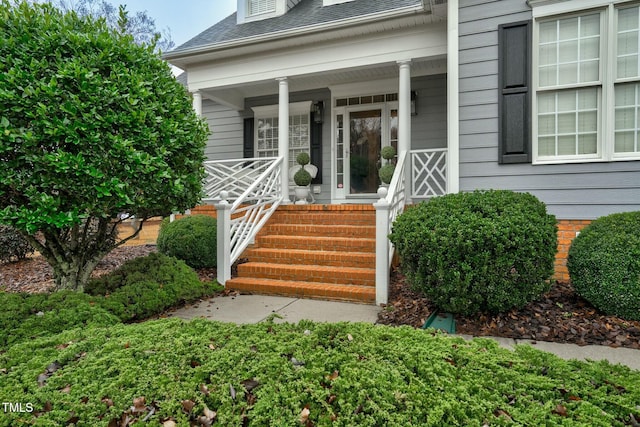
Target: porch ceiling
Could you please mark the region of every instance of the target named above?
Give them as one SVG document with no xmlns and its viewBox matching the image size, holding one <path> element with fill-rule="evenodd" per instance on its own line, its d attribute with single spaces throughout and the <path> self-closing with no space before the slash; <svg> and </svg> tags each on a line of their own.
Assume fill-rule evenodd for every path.
<svg viewBox="0 0 640 427">
<path fill-rule="evenodd" d="M 384 63 L 376 66 L 356 67 L 328 72 L 289 77 L 289 92 L 295 92 L 329 87 L 339 85 L 396 78 L 399 76 L 397 63 Z M 207 88 L 200 90 L 204 98 L 207 98 L 237 110 L 242 110 L 244 106 L 244 99 L 250 97 L 256 97 L 276 94 L 278 90 L 278 83 L 274 80 L 267 80 L 247 83 L 241 86 L 232 86 L 213 88 Z M 412 77 L 447 73 L 447 60 L 445 55 L 426 59 L 413 59 L 411 65 L 411 73 Z"/>
</svg>

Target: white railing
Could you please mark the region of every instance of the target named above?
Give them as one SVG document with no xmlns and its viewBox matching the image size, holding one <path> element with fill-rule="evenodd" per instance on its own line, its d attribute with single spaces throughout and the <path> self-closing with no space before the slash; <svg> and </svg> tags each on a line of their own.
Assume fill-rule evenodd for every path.
<svg viewBox="0 0 640 427">
<path fill-rule="evenodd" d="M 411 150 L 411 179 L 412 185 L 411 200 L 423 200 L 447 194 L 447 148 L 436 149 Z"/>
<path fill-rule="evenodd" d="M 403 152 L 398 155 L 398 161 L 390 184 L 388 188 L 380 187 L 378 191 L 380 198 L 374 205 L 376 212 L 376 304 L 387 303 L 389 291 L 389 286 L 390 268 L 394 252 L 394 248 L 388 238 L 392 225 L 396 218 L 404 209 L 406 198 L 406 178 L 405 168 L 407 156 L 407 152 Z"/>
<path fill-rule="evenodd" d="M 235 161 L 209 162 L 205 165 L 209 176 L 205 185 L 207 196 L 205 200 L 213 200 L 217 201 L 217 270 L 218 282 L 223 285 L 231 278 L 231 267 L 254 238 L 283 200 L 281 180 L 282 174 L 282 157 L 276 158 L 240 159 Z M 215 197 L 214 191 L 219 190 L 219 198 Z"/>
</svg>

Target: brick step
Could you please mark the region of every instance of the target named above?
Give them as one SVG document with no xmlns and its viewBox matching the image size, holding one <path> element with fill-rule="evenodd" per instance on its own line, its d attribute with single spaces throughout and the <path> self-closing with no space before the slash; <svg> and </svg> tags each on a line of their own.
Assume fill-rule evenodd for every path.
<svg viewBox="0 0 640 427">
<path fill-rule="evenodd" d="M 237 277 L 227 281 L 225 287 L 228 289 L 247 292 L 254 292 L 259 294 L 278 295 L 303 298 L 315 298 L 327 300 L 335 300 L 371 304 L 375 303 L 375 288 L 370 286 L 347 285 L 278 280 L 254 278 L 247 278 Z"/>
<path fill-rule="evenodd" d="M 256 246 L 265 248 L 288 249 L 331 251 L 368 252 L 375 252 L 375 238 L 354 238 L 332 237 L 291 236 L 281 235 L 259 235 L 256 239 Z"/>
<path fill-rule="evenodd" d="M 298 281 L 322 283 L 356 285 L 362 285 L 375 287 L 375 268 L 336 267 L 332 266 L 308 265 L 298 265 L 252 262 L 249 262 L 238 265 L 238 277 L 260 278 L 290 281 Z"/>
<path fill-rule="evenodd" d="M 375 268 L 375 254 L 368 252 L 353 252 L 331 251 L 306 250 L 288 249 L 287 250 L 271 248 L 253 248 L 246 251 L 244 256 L 248 258 L 253 262 L 259 262 L 263 263 L 267 262 L 283 264 L 300 265 L 314 265 L 363 268 Z"/>
<path fill-rule="evenodd" d="M 297 224 L 287 224 L 278 223 L 269 225 L 264 228 L 264 234 L 269 235 L 285 235 L 308 236 L 341 237 L 375 238 L 375 226 L 341 225 Z"/>
<path fill-rule="evenodd" d="M 332 225 L 336 224 L 347 225 L 354 225 L 375 226 L 376 220 L 375 211 L 368 212 L 354 211 L 332 211 L 328 212 L 304 211 L 277 211 L 272 217 L 270 223 L 301 224 Z"/>
</svg>

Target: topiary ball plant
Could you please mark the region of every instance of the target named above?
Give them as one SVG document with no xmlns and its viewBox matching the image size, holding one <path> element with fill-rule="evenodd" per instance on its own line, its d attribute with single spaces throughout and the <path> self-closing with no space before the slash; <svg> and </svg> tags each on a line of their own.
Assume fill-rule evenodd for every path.
<svg viewBox="0 0 640 427">
<path fill-rule="evenodd" d="M 640 211 L 615 214 L 599 218 L 583 229 L 573 241 L 568 254 L 567 267 L 576 292 L 604 313 L 621 317 L 630 320 L 640 320 Z"/>
<path fill-rule="evenodd" d="M 205 215 L 189 215 L 173 222 L 164 221 L 160 229 L 157 240 L 157 247 L 159 252 L 182 260 L 188 265 L 193 268 L 208 268 L 217 266 L 217 222 L 215 218 Z"/>
<path fill-rule="evenodd" d="M 309 154 L 305 152 L 302 152 L 298 154 L 296 158 L 296 162 L 303 167 L 305 165 L 310 163 L 310 158 Z"/>
<path fill-rule="evenodd" d="M 550 288 L 550 280 L 554 272 L 554 264 L 557 247 L 557 230 L 555 217 L 547 213 L 546 206 L 533 195 L 502 190 L 492 190 L 469 193 L 449 194 L 409 208 L 394 223 L 390 239 L 398 251 L 402 268 L 409 284 L 429 298 L 440 310 L 472 316 L 479 311 L 500 312 L 522 306 L 539 297 Z"/>
<path fill-rule="evenodd" d="M 386 146 L 382 148 L 381 153 L 381 157 L 386 160 L 389 161 L 393 159 L 396 155 L 396 151 L 394 147 L 392 146 Z"/>
<path fill-rule="evenodd" d="M 303 167 L 297 171 L 294 175 L 293 179 L 296 185 L 299 186 L 303 187 L 308 186 L 311 182 L 312 178 L 310 174 L 307 170 Z"/>
<path fill-rule="evenodd" d="M 391 181 L 395 170 L 395 166 L 391 164 L 387 164 L 380 168 L 379 173 L 380 180 L 385 184 L 390 184 Z"/>
<path fill-rule="evenodd" d="M 396 151 L 394 147 L 390 146 L 384 146 L 381 151 L 381 157 L 386 160 L 386 164 L 379 169 L 379 178 L 383 184 L 390 184 L 395 170 L 395 165 L 392 164 L 391 161 L 396 155 Z"/>
</svg>

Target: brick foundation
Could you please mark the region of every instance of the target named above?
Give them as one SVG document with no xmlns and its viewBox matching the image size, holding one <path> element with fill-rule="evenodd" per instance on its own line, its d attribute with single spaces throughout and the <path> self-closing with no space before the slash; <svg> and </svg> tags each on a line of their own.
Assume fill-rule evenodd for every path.
<svg viewBox="0 0 640 427">
<path fill-rule="evenodd" d="M 590 220 L 558 220 L 558 251 L 556 255 L 554 279 L 568 282 L 569 278 L 568 270 L 566 266 L 568 253 L 572 240 L 576 237 L 576 233 L 580 231 L 590 223 Z M 322 211 L 329 212 L 337 210 L 344 211 L 368 211 L 373 210 L 373 207 L 368 205 L 308 205 L 304 206 L 296 205 L 288 205 L 279 207 L 279 213 L 286 215 L 286 212 L 290 212 L 290 215 L 300 215 L 301 211 L 312 211 L 317 213 Z M 155 244 L 162 218 L 154 218 L 146 222 L 141 233 L 138 237 L 127 242 L 127 245 L 132 245 Z M 192 209 L 191 214 L 201 214 L 208 215 L 215 218 L 216 214 L 215 206 L 210 205 L 202 205 Z M 121 227 L 123 233 L 130 233 L 125 227 L 130 227 L 129 223 L 124 223 Z M 317 222 L 322 223 L 322 220 L 318 217 Z M 177 218 L 182 217 L 178 214 Z"/>
<path fill-rule="evenodd" d="M 572 240 L 576 237 L 576 233 L 580 232 L 585 227 L 590 224 L 591 220 L 558 220 L 558 251 L 556 255 L 555 268 L 555 273 L 554 277 L 556 280 L 567 281 L 569 280 L 569 274 L 566 266 L 567 262 L 568 253 Z"/>
</svg>

